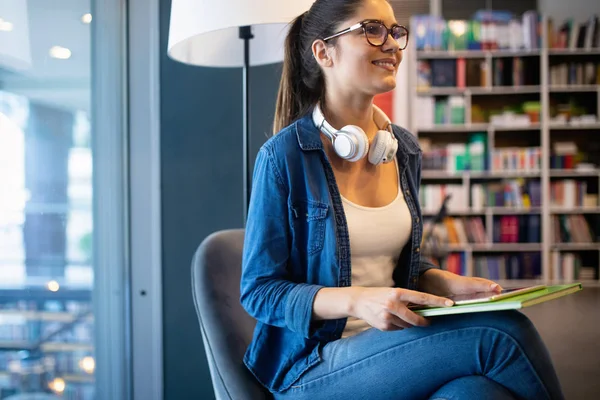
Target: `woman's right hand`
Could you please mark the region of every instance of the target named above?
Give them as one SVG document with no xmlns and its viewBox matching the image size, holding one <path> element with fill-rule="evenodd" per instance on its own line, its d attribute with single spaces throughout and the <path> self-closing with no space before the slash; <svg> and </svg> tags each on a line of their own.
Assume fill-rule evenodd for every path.
<svg viewBox="0 0 600 400">
<path fill-rule="evenodd" d="M 429 325 L 429 321 L 425 318 L 413 312 L 407 307 L 409 303 L 441 307 L 449 306 L 453 305 L 452 300 L 427 293 L 412 290 L 397 288 L 383 288 L 353 287 L 352 299 L 349 314 L 354 317 L 361 319 L 365 321 L 375 328 L 384 331 L 398 330 L 415 326 L 425 326 Z"/>
</svg>

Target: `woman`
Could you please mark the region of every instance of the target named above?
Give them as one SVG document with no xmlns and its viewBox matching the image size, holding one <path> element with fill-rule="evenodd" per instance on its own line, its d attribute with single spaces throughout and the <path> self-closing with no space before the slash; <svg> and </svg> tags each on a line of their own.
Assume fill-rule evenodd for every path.
<svg viewBox="0 0 600 400">
<path fill-rule="evenodd" d="M 421 154 L 417 141 L 407 130 L 389 125 L 384 114 L 373 106 L 374 95 L 392 90 L 396 85 L 396 73 L 408 40 L 408 31 L 397 25 L 392 8 L 386 0 L 317 0 L 308 12 L 293 21 L 286 42 L 284 68 L 277 104 L 273 136 L 259 151 L 255 165 L 252 193 L 246 228 L 241 286 L 241 304 L 257 321 L 254 337 L 243 360 L 257 379 L 280 399 L 420 399 L 435 398 L 562 399 L 561 389 L 546 350 L 531 322 L 519 312 L 497 312 L 425 319 L 408 310 L 407 303 L 441 306 L 453 304 L 444 295 L 501 289 L 496 283 L 485 279 L 462 277 L 442 270 L 419 258 L 423 224 L 418 200 Z"/>
</svg>

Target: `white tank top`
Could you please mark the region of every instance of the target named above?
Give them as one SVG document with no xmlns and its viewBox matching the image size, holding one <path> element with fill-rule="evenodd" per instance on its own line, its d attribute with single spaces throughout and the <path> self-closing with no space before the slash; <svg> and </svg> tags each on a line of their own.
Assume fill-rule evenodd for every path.
<svg viewBox="0 0 600 400">
<path fill-rule="evenodd" d="M 346 217 L 349 233 L 351 253 L 351 272 L 352 286 L 375 287 L 390 287 L 394 286 L 392 274 L 402 250 L 411 235 L 412 224 L 411 215 L 398 182 L 398 196 L 390 203 L 381 207 L 367 207 L 355 204 L 342 196 L 342 200 Z M 349 317 L 341 338 L 354 335 L 371 327 L 367 322 L 353 317 Z M 396 163 L 397 176 L 399 176 L 398 167 Z"/>
</svg>

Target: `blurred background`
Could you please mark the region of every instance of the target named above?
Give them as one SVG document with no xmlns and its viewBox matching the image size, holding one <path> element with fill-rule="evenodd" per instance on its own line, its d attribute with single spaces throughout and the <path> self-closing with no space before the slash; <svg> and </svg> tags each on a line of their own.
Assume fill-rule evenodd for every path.
<svg viewBox="0 0 600 400">
<path fill-rule="evenodd" d="M 190 287 L 190 263 L 195 250 L 205 237 L 218 230 L 241 227 L 242 147 L 242 69 L 196 67 L 175 62 L 166 55 L 171 1 L 0 0 L 0 399 L 54 398 L 78 400 L 101 399 L 208 399 L 214 397 Z M 460 274 L 489 277 L 508 285 L 581 281 L 590 292 L 600 287 L 600 205 L 598 201 L 600 177 L 600 3 L 590 0 L 391 0 L 399 22 L 410 27 L 411 39 L 399 72 L 397 89 L 376 99 L 395 122 L 416 134 L 424 150 L 421 203 L 428 222 L 438 214 L 445 198 L 451 195 L 424 248 L 444 268 Z M 270 134 L 282 63 L 252 67 L 250 109 L 250 160 Z M 599 388 L 592 378 L 600 373 L 598 359 L 581 361 L 575 375 L 568 375 L 567 362 L 578 362 L 564 348 L 552 347 L 569 398 L 592 398 Z M 584 306 L 570 302 L 564 312 L 578 315 L 590 325 L 577 325 L 591 335 L 600 334 L 599 318 L 576 314 L 577 309 L 597 310 L 600 300 L 594 296 Z M 551 309 L 532 316 L 557 345 L 571 333 L 553 330 Z M 587 336 L 576 353 L 598 354 L 598 343 Z"/>
</svg>

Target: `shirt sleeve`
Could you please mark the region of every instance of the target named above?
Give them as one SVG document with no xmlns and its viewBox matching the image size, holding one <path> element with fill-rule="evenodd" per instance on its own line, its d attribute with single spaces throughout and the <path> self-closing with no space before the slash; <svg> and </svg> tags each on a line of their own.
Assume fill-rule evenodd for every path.
<svg viewBox="0 0 600 400">
<path fill-rule="evenodd" d="M 240 288 L 241 294 L 240 300 L 243 307 L 252 317 L 263 323 L 279 327 L 284 327 L 310 338 L 313 303 L 317 292 L 322 286 L 290 281 L 290 265 L 289 264 L 291 239 L 288 215 L 288 190 L 274 160 L 270 148 L 263 146 L 257 156 L 253 176 L 251 197 L 245 231 Z"/>
</svg>

